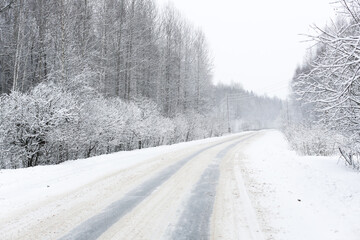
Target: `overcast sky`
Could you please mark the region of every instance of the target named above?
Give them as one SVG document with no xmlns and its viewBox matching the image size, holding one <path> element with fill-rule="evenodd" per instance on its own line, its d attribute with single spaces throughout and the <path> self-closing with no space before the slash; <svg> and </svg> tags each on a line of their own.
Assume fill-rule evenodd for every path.
<svg viewBox="0 0 360 240">
<path fill-rule="evenodd" d="M 203 29 L 207 38 L 214 60 L 214 82 L 230 83 L 235 82 L 241 83 L 245 89 L 252 90 L 257 93 L 285 98 L 288 92 L 288 83 L 292 77 L 296 67 L 302 60 L 309 43 L 304 43 L 305 38 L 299 34 L 309 33 L 312 23 L 323 27 L 329 19 L 334 17 L 334 5 L 329 4 L 334 0 L 234 0 L 170 0 L 175 6 L 191 23 Z M 159 4 L 167 4 L 169 0 L 156 0 Z"/>
</svg>

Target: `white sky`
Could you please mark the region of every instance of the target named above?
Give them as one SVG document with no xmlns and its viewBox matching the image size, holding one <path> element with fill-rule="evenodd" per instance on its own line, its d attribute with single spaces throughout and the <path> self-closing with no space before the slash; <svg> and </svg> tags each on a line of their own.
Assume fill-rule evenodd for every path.
<svg viewBox="0 0 360 240">
<path fill-rule="evenodd" d="M 203 29 L 207 38 L 214 60 L 214 82 L 230 83 L 235 82 L 241 83 L 245 89 L 252 90 L 257 93 L 285 98 L 288 92 L 288 83 L 292 77 L 297 65 L 302 62 L 308 43 L 301 42 L 307 38 L 299 35 L 309 33 L 311 24 L 316 24 L 323 27 L 329 19 L 334 16 L 334 6 L 329 4 L 334 0 L 170 0 L 175 6 L 191 23 Z M 169 2 L 169 0 L 156 0 L 160 5 Z"/>
</svg>

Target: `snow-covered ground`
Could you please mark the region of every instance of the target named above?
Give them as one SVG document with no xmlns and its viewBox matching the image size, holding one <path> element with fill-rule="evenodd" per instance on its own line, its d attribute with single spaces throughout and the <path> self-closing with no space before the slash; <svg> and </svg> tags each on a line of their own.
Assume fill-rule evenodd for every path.
<svg viewBox="0 0 360 240">
<path fill-rule="evenodd" d="M 39 202 L 44 199 L 72 191 L 80 187 L 95 181 L 107 175 L 110 175 L 119 171 L 142 163 L 146 161 L 164 154 L 189 148 L 193 146 L 211 143 L 228 138 L 229 136 L 212 138 L 182 143 L 145 149 L 121 152 L 73 161 L 68 161 L 58 165 L 46 166 L 39 166 L 30 168 L 20 169 L 0 170 L 0 220 L 6 217 L 6 215 L 32 204 L 35 202 Z M 239 137 L 242 133 L 236 135 Z"/>
<path fill-rule="evenodd" d="M 55 166 L 41 166 L 27 169 L 5 170 L 0 170 L 0 239 L 57 239 L 83 221 L 97 214 L 114 202 L 122 198 L 128 192 L 160 173 L 162 170 L 197 151 L 222 142 L 235 141 L 247 132 L 238 134 L 171 145 L 100 156 L 92 158 L 66 162 Z M 207 165 L 211 158 L 222 145 L 205 154 L 206 161 L 194 161 L 176 174 L 170 183 L 164 185 L 164 191 L 155 191 L 156 195 L 161 195 L 170 201 L 169 191 L 175 188 L 170 184 L 175 184 L 178 190 L 172 199 L 178 199 L 177 202 L 181 203 L 181 197 L 186 196 L 182 191 L 185 184 L 189 190 Z M 150 201 L 146 201 L 136 209 L 144 207 L 144 211 L 136 210 L 134 213 L 137 220 L 145 219 L 136 215 L 139 211 L 146 215 L 146 210 L 155 209 L 147 206 L 158 205 L 157 198 L 152 197 Z M 160 220 L 162 226 L 166 226 L 163 221 L 169 220 L 169 213 L 164 212 L 165 220 Z M 129 226 L 130 232 L 134 233 L 134 229 Z M 188 175 L 194 170 L 194 176 Z M 156 225 L 159 221 L 150 221 Z M 145 222 L 145 226 L 149 226 L 149 222 Z M 152 231 L 158 232 L 155 227 Z M 157 211 L 157 216 L 162 215 Z M 127 221 L 128 217 L 122 220 Z"/>
<path fill-rule="evenodd" d="M 203 149 L 208 149 L 185 165 L 133 210 L 119 221 L 104 234 L 102 239 L 119 239 L 118 236 L 134 236 L 130 239 L 149 239 L 150 236 L 158 239 L 176 223 L 192 188 L 217 154 L 237 142 L 223 158 L 220 167 L 220 175 L 211 223 L 211 239 L 232 239 L 317 240 L 358 240 L 360 235 L 360 174 L 346 167 L 336 157 L 302 157 L 291 151 L 284 137 L 279 131 L 267 130 L 252 134 L 245 133 L 172 145 L 113 154 L 75 161 L 70 161 L 54 166 L 41 166 L 27 169 L 7 170 L 0 170 L 0 239 L 56 239 L 77 225 L 123 197 L 128 192 L 175 163 Z M 219 142 L 225 143 L 210 147 Z M 33 232 L 35 226 L 37 233 Z"/>
<path fill-rule="evenodd" d="M 267 239 L 286 240 L 317 240 L 321 239 L 332 240 L 360 240 L 360 174 L 344 166 L 344 162 L 339 162 L 337 156 L 331 157 L 311 157 L 299 156 L 291 151 L 283 135 L 277 131 L 266 131 L 244 151 L 244 159 L 240 162 L 243 166 L 242 171 L 253 205 L 258 211 L 258 217 L 263 226 L 263 232 Z"/>
</svg>

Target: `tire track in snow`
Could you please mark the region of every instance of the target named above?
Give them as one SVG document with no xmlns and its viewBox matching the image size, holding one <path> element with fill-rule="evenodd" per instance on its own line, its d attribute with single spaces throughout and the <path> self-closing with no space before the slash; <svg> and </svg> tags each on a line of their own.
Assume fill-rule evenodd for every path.
<svg viewBox="0 0 360 240">
<path fill-rule="evenodd" d="M 232 148 L 254 135 L 251 135 L 228 146 L 217 154 L 212 164 L 209 165 L 205 170 L 200 179 L 193 189 L 191 195 L 179 220 L 171 234 L 171 239 L 182 240 L 187 240 L 191 239 L 204 240 L 210 238 L 210 222 L 216 195 L 216 190 L 219 178 L 220 172 L 219 166 L 221 161 Z"/>
<path fill-rule="evenodd" d="M 229 239 L 264 240 L 258 220 L 258 213 L 256 212 L 250 199 L 242 176 L 242 172 L 247 170 L 241 167 L 241 160 L 244 158 L 242 150 L 247 148 L 250 142 L 251 141 L 243 141 L 245 142 L 237 147 L 233 154 L 232 154 L 223 160 L 220 165 L 220 175 L 212 217 L 211 215 L 211 235 L 210 239 Z"/>
<path fill-rule="evenodd" d="M 133 209 L 146 198 L 163 183 L 165 182 L 182 167 L 191 160 L 200 154 L 209 149 L 234 140 L 234 138 L 211 145 L 196 152 L 170 166 L 165 169 L 157 175 L 129 192 L 121 199 L 113 203 L 106 208 L 99 214 L 87 220 L 76 227 L 64 236 L 59 239 L 62 240 L 69 240 L 73 239 L 80 240 L 91 240 L 96 239 L 109 229 L 110 227 Z M 222 150 L 218 155 L 223 152 Z"/>
</svg>

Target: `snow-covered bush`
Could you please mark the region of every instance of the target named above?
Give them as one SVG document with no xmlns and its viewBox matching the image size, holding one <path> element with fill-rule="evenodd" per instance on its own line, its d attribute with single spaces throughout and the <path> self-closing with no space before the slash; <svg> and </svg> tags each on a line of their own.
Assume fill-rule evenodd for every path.
<svg viewBox="0 0 360 240">
<path fill-rule="evenodd" d="M 213 118 L 190 111 L 185 114 L 179 114 L 173 119 L 162 116 L 160 108 L 152 100 L 144 98 L 126 102 L 117 97 L 111 98 L 105 98 L 85 84 L 78 85 L 75 81 L 71 81 L 66 84 L 60 84 L 49 81 L 40 84 L 27 93 L 14 92 L 0 97 L 0 168 L 17 168 L 48 164 L 56 164 L 72 159 L 85 158 L 117 151 L 162 145 L 220 135 L 221 131 L 219 126 L 224 125 Z"/>
<path fill-rule="evenodd" d="M 48 83 L 43 83 L 34 88 L 29 94 L 24 94 L 17 92 L 13 92 L 9 95 L 1 97 L 1 115 L 0 119 L 1 137 L 1 159 L 3 167 L 9 168 L 26 167 L 35 166 L 39 164 L 52 163 L 56 163 L 46 155 L 59 141 L 60 135 L 67 136 L 70 124 L 76 120 L 76 102 L 72 96 L 54 84 Z M 57 135 L 55 140 L 53 135 Z"/>
<path fill-rule="evenodd" d="M 172 142 L 183 142 L 189 140 L 189 130 L 190 132 L 189 124 L 188 120 L 185 115 L 181 114 L 178 114 L 174 119 L 173 117 L 174 130 Z"/>
<path fill-rule="evenodd" d="M 295 125 L 286 126 L 283 130 L 292 148 L 299 153 L 305 155 L 318 155 L 325 156 L 334 154 L 337 150 L 337 147 L 341 145 L 344 140 L 342 136 L 333 131 L 326 130 L 321 128 L 317 126 L 309 127 L 299 124 Z"/>
<path fill-rule="evenodd" d="M 0 118 L 0 166 L 3 168 L 19 168 L 27 166 L 26 160 L 32 155 L 32 149 L 26 149 L 33 144 L 32 143 L 31 139 L 34 134 L 31 128 L 33 124 L 27 124 L 26 113 L 32 108 L 27 105 L 33 100 L 27 95 L 16 92 L 12 92 L 9 96 L 5 95 L 0 98 L 0 107 L 1 111 Z"/>
<path fill-rule="evenodd" d="M 93 99 L 89 99 L 82 107 L 80 111 L 80 119 L 78 129 L 78 134 L 81 144 L 82 156 L 87 157 L 94 156 L 98 154 L 104 153 L 105 149 L 110 141 L 111 143 L 113 135 L 117 134 L 118 132 L 115 126 L 118 124 L 121 130 L 122 124 L 118 122 L 118 118 L 114 116 L 116 116 L 116 110 L 110 102 L 103 98 L 97 98 Z"/>
<path fill-rule="evenodd" d="M 188 141 L 209 137 L 220 136 L 226 132 L 227 130 L 223 121 L 212 114 L 206 115 L 199 114 L 193 111 L 190 111 L 185 114 L 179 114 L 174 118 L 172 119 L 175 126 L 173 137 L 173 142 Z"/>
<path fill-rule="evenodd" d="M 188 112 L 187 115 L 189 129 L 188 134 L 187 140 L 193 140 L 205 138 L 210 136 L 212 132 L 211 126 L 212 126 L 211 122 L 209 121 L 209 117 L 195 112 Z"/>
<path fill-rule="evenodd" d="M 174 132 L 174 125 L 172 120 L 168 118 L 162 116 L 160 109 L 154 102 L 149 99 L 141 98 L 133 102 L 140 111 L 140 115 L 137 124 L 132 127 L 133 128 L 134 138 L 137 142 L 139 148 L 143 147 L 147 147 L 170 143 Z"/>
<path fill-rule="evenodd" d="M 351 148 L 345 147 L 339 147 L 340 154 L 340 159 L 342 159 L 344 161 L 345 165 L 351 167 L 356 170 L 360 171 L 360 151 L 355 151 Z"/>
</svg>

